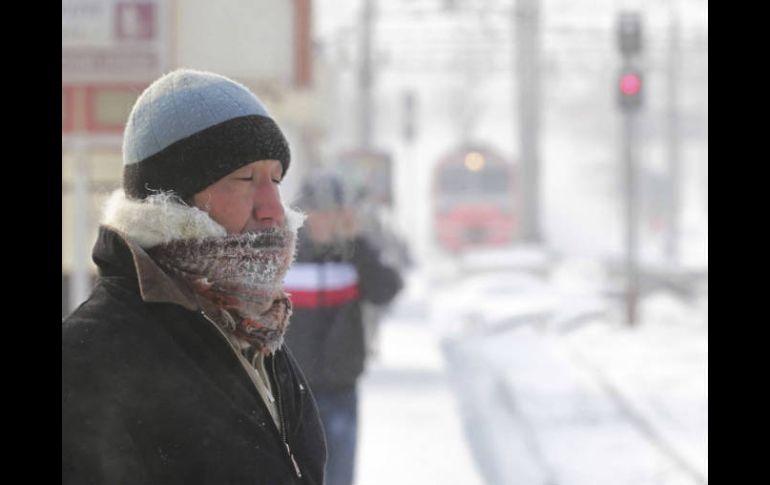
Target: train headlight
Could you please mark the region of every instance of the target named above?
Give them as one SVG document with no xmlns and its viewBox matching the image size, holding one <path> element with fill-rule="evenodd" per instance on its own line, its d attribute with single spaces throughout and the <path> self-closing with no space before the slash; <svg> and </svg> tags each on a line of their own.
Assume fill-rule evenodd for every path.
<svg viewBox="0 0 770 485">
<path fill-rule="evenodd" d="M 478 152 L 470 152 L 465 156 L 464 163 L 465 167 L 469 170 L 475 172 L 479 171 L 483 168 L 485 164 L 485 160 L 482 154 Z"/>
</svg>

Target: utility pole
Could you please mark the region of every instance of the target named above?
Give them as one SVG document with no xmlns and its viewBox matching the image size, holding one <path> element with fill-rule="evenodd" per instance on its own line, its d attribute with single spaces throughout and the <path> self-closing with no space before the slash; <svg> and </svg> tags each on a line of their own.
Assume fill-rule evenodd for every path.
<svg viewBox="0 0 770 485">
<path fill-rule="evenodd" d="M 541 238 L 539 198 L 539 147 L 540 103 L 539 34 L 540 12 L 539 0 L 516 0 L 514 11 L 514 19 L 516 67 L 518 92 L 518 125 L 520 145 L 520 177 L 517 185 L 521 192 L 521 220 L 520 235 L 523 240 L 529 242 L 539 242 Z"/>
<path fill-rule="evenodd" d="M 637 186 L 637 168 L 636 153 L 638 112 L 642 104 L 643 87 L 639 59 L 642 49 L 641 24 L 639 12 L 627 12 L 620 15 L 618 25 L 618 34 L 619 48 L 624 60 L 618 82 L 618 96 L 619 106 L 623 115 L 623 129 L 622 148 L 626 202 L 626 275 L 627 279 L 626 294 L 626 314 L 628 326 L 638 322 L 638 296 L 639 292 L 638 259 L 638 232 L 639 204 Z"/>
<path fill-rule="evenodd" d="M 626 196 L 626 274 L 627 278 L 626 297 L 626 307 L 627 323 L 633 326 L 637 321 L 637 312 L 639 288 L 638 261 L 638 231 L 639 203 L 636 182 L 637 178 L 635 157 L 636 153 L 636 115 L 627 112 L 624 116 L 623 129 L 623 153 L 624 181 Z"/>
<path fill-rule="evenodd" d="M 374 0 L 363 0 L 360 62 L 358 80 L 359 93 L 358 116 L 358 147 L 364 149 L 372 149 L 372 122 L 373 118 L 372 107 L 373 103 L 372 98 L 373 73 L 372 70 L 372 32 L 374 13 Z"/>
<path fill-rule="evenodd" d="M 667 82 L 668 86 L 667 115 L 667 154 L 669 170 L 668 216 L 665 248 L 666 258 L 670 264 L 674 265 L 678 263 L 678 245 L 680 229 L 679 215 L 680 211 L 680 194 L 682 177 L 678 114 L 678 86 L 680 55 L 680 31 L 678 14 L 672 6 L 669 30 L 669 59 Z"/>
</svg>

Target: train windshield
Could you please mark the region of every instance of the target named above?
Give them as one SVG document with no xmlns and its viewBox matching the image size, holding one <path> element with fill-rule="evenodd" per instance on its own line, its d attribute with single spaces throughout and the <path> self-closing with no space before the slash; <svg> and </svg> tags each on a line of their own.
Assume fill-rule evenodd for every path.
<svg viewBox="0 0 770 485">
<path fill-rule="evenodd" d="M 508 168 L 504 166 L 487 166 L 478 171 L 471 171 L 462 166 L 457 167 L 447 167 L 440 172 L 439 185 L 439 190 L 444 193 L 463 194 L 473 195 L 476 194 L 482 194 L 489 195 L 490 192 L 504 192 L 510 190 L 510 172 Z"/>
</svg>

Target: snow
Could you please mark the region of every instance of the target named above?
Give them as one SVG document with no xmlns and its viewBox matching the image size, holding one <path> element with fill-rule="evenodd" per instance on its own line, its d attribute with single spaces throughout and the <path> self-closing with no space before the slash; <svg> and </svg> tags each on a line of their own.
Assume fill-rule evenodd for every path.
<svg viewBox="0 0 770 485">
<path fill-rule="evenodd" d="M 376 350 L 360 383 L 360 422 L 356 484 L 569 485 L 701 485 L 708 475 L 708 6 L 704 1 L 644 2 L 637 0 L 543 0 L 542 5 L 542 106 L 540 134 L 540 211 L 544 247 L 526 246 L 454 257 L 436 255 L 430 216 L 430 170 L 440 155 L 467 141 L 489 144 L 514 161 L 519 161 L 519 117 L 510 1 L 481 1 L 478 18 L 455 12 L 443 5 L 475 6 L 476 2 L 417 1 L 379 2 L 378 24 L 374 29 L 374 145 L 394 155 L 395 228 L 408 237 L 417 267 L 407 275 L 407 286 L 381 324 Z M 642 118 L 651 128 L 639 148 L 639 172 L 658 181 L 668 176 L 664 127 L 669 20 L 678 11 L 682 28 L 682 62 L 679 104 L 691 127 L 681 133 L 680 231 L 675 261 L 665 254 L 665 231 L 654 225 L 663 195 L 640 182 L 639 264 L 646 278 L 639 306 L 640 323 L 631 328 L 623 323 L 622 301 L 625 224 L 620 135 L 621 118 L 611 88 L 620 61 L 615 44 L 615 14 L 626 7 L 644 10 L 648 39 L 644 61 L 650 88 Z M 361 0 L 321 0 L 313 4 L 317 83 L 328 123 L 306 138 L 318 138 L 318 163 L 331 163 L 339 152 L 353 147 L 358 129 L 356 81 L 361 33 Z M 403 140 L 403 93 L 415 94 L 415 139 Z M 482 52 L 471 51 L 469 45 L 495 35 L 501 36 Z"/>
<path fill-rule="evenodd" d="M 356 470 L 356 484 L 412 484 L 483 485 L 472 462 L 470 451 L 462 434 L 462 424 L 455 401 L 451 393 L 444 362 L 436 341 L 419 319 L 396 316 L 384 323 L 379 342 L 379 354 L 371 363 L 359 389 L 360 397 L 359 457 Z M 405 302 L 401 308 L 407 308 L 409 303 Z"/>
<path fill-rule="evenodd" d="M 632 328 L 622 323 L 622 310 L 614 300 L 604 300 L 604 309 L 570 326 L 568 317 L 557 325 L 555 315 L 565 315 L 559 306 L 571 304 L 564 293 L 594 295 L 606 271 L 589 259 L 563 259 L 537 284 L 530 273 L 483 273 L 457 279 L 437 289 L 420 270 L 408 275 L 408 285 L 382 324 L 377 357 L 370 364 L 361 384 L 361 422 L 356 484 L 587 484 L 690 485 L 708 483 L 708 356 L 707 293 L 687 299 L 664 289 L 645 294 L 640 303 L 641 322 Z M 470 327 L 450 321 L 451 313 L 438 308 L 453 303 L 458 311 L 492 283 L 501 288 L 527 289 L 553 294 L 551 313 L 541 320 L 512 326 L 478 325 Z M 512 314 L 519 308 L 511 298 L 511 305 L 499 311 Z M 493 296 L 485 302 L 505 306 Z"/>
<path fill-rule="evenodd" d="M 705 478 L 708 473 L 708 331 L 705 307 L 689 307 L 669 294 L 657 293 L 645 299 L 642 309 L 646 318 L 638 328 L 612 326 L 605 323 L 567 337 L 567 343 L 605 382 L 621 395 L 626 403 L 638 417 L 650 426 L 659 440 L 672 449 L 684 465 Z"/>
</svg>

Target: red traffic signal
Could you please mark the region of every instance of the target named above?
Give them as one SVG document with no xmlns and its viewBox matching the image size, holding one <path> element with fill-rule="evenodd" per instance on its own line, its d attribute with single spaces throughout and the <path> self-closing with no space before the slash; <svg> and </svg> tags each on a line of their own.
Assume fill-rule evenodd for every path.
<svg viewBox="0 0 770 485">
<path fill-rule="evenodd" d="M 620 75 L 618 83 L 619 101 L 621 108 L 626 109 L 635 109 L 641 107 L 642 83 L 642 78 L 639 72 L 635 70 L 623 70 Z"/>
<path fill-rule="evenodd" d="M 623 94 L 629 96 L 636 95 L 640 92 L 641 88 L 641 79 L 638 74 L 634 73 L 626 73 L 621 77 L 620 84 L 620 89 Z"/>
</svg>

